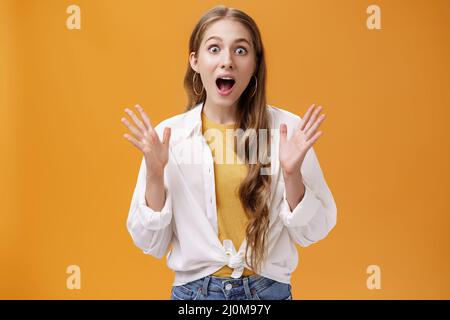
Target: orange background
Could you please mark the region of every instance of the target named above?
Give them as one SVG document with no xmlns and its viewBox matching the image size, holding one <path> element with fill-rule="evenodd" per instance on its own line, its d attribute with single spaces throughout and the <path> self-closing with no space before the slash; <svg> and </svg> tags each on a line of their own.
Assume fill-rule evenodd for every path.
<svg viewBox="0 0 450 320">
<path fill-rule="evenodd" d="M 1 149 L 0 298 L 47 299 L 165 299 L 169 298 L 173 275 L 164 262 L 143 254 L 134 245 L 126 227 L 126 219 L 141 159 L 139 151 L 121 136 L 127 131 L 120 121 L 124 108 L 140 103 L 150 115 L 154 124 L 185 110 L 186 98 L 182 82 L 187 63 L 188 40 L 195 23 L 206 10 L 219 3 L 242 9 L 254 18 L 261 30 L 266 51 L 268 68 L 268 102 L 302 116 L 311 103 L 323 104 L 327 119 L 322 126 L 324 134 L 314 146 L 338 208 L 338 223 L 328 238 L 306 249 L 301 248 L 299 265 L 292 278 L 294 299 L 375 299 L 450 298 L 449 201 L 449 61 L 450 2 L 445 0 L 389 1 L 335 0 L 281 1 L 99 1 L 1 0 L 0 5 L 0 116 Z M 368 30 L 366 8 L 373 3 L 380 6 L 382 30 Z M 81 30 L 68 30 L 66 7 L 75 3 L 81 7 Z M 81 290 L 68 290 L 66 269 L 71 263 L 81 267 Z M 368 290 L 366 268 L 373 264 L 381 267 L 381 290 Z"/>
</svg>

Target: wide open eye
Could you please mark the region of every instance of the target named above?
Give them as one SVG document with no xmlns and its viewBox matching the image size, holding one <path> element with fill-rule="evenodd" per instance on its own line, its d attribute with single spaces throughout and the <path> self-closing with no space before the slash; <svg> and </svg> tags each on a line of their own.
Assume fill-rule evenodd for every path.
<svg viewBox="0 0 450 320">
<path fill-rule="evenodd" d="M 243 55 L 248 52 L 247 51 L 244 47 L 240 47 L 237 49 L 236 50 L 237 53 L 239 49 L 240 51 L 241 52 L 237 54 L 242 55 Z"/>
<path fill-rule="evenodd" d="M 217 45 L 213 45 L 209 47 L 208 50 L 209 52 L 214 53 L 218 52 L 219 47 Z M 217 48 L 217 50 L 212 51 L 213 48 Z"/>
</svg>

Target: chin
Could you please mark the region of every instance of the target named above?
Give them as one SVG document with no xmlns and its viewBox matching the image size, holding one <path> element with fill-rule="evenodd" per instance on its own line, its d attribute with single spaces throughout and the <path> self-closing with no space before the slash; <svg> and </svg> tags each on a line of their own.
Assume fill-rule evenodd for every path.
<svg viewBox="0 0 450 320">
<path fill-rule="evenodd" d="M 211 99 L 210 100 L 214 105 L 222 107 L 228 107 L 232 105 L 236 102 L 232 97 L 226 97 L 226 98 L 218 96 L 214 96 L 212 97 L 207 95 L 207 99 Z"/>
<path fill-rule="evenodd" d="M 221 97 L 223 96 L 219 96 L 218 97 L 217 92 L 213 99 L 214 104 L 223 107 L 229 107 L 237 103 L 240 97 L 240 94 L 236 99 L 235 95 L 231 96 Z"/>
</svg>

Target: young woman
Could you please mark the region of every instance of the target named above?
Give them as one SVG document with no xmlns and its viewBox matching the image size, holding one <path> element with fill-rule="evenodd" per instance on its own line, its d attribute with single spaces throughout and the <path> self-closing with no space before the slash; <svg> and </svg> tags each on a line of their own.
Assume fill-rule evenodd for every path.
<svg viewBox="0 0 450 320">
<path fill-rule="evenodd" d="M 252 18 L 240 10 L 219 6 L 205 13 L 194 28 L 189 45 L 189 61 L 184 82 L 189 98 L 186 112 L 172 117 L 153 127 L 147 114 L 141 106 L 135 106 L 142 120 L 133 111 L 126 109 L 133 122 L 121 118 L 132 133 L 123 136 L 143 153 L 143 157 L 127 220 L 127 227 L 135 244 L 145 253 L 161 259 L 170 247 L 166 265 L 176 273 L 170 298 L 183 300 L 216 299 L 238 300 L 257 299 L 292 300 L 290 280 L 299 260 L 295 244 L 305 247 L 324 238 L 336 224 L 336 204 L 326 183 L 312 146 L 322 133 L 318 129 L 325 117 L 319 115 L 321 107 L 310 106 L 303 118 L 286 111 L 266 104 L 266 69 L 264 51 L 259 30 Z"/>
</svg>

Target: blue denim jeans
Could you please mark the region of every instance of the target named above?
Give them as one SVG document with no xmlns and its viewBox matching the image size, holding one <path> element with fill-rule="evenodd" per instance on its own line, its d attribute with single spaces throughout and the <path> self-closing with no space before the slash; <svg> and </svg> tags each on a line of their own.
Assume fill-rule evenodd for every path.
<svg viewBox="0 0 450 320">
<path fill-rule="evenodd" d="M 190 282 L 186 284 L 172 287 L 170 300 L 292 300 L 291 286 L 290 284 L 279 282 L 256 274 L 250 276 L 237 279 L 229 277 L 221 277 L 209 276 Z"/>
</svg>

